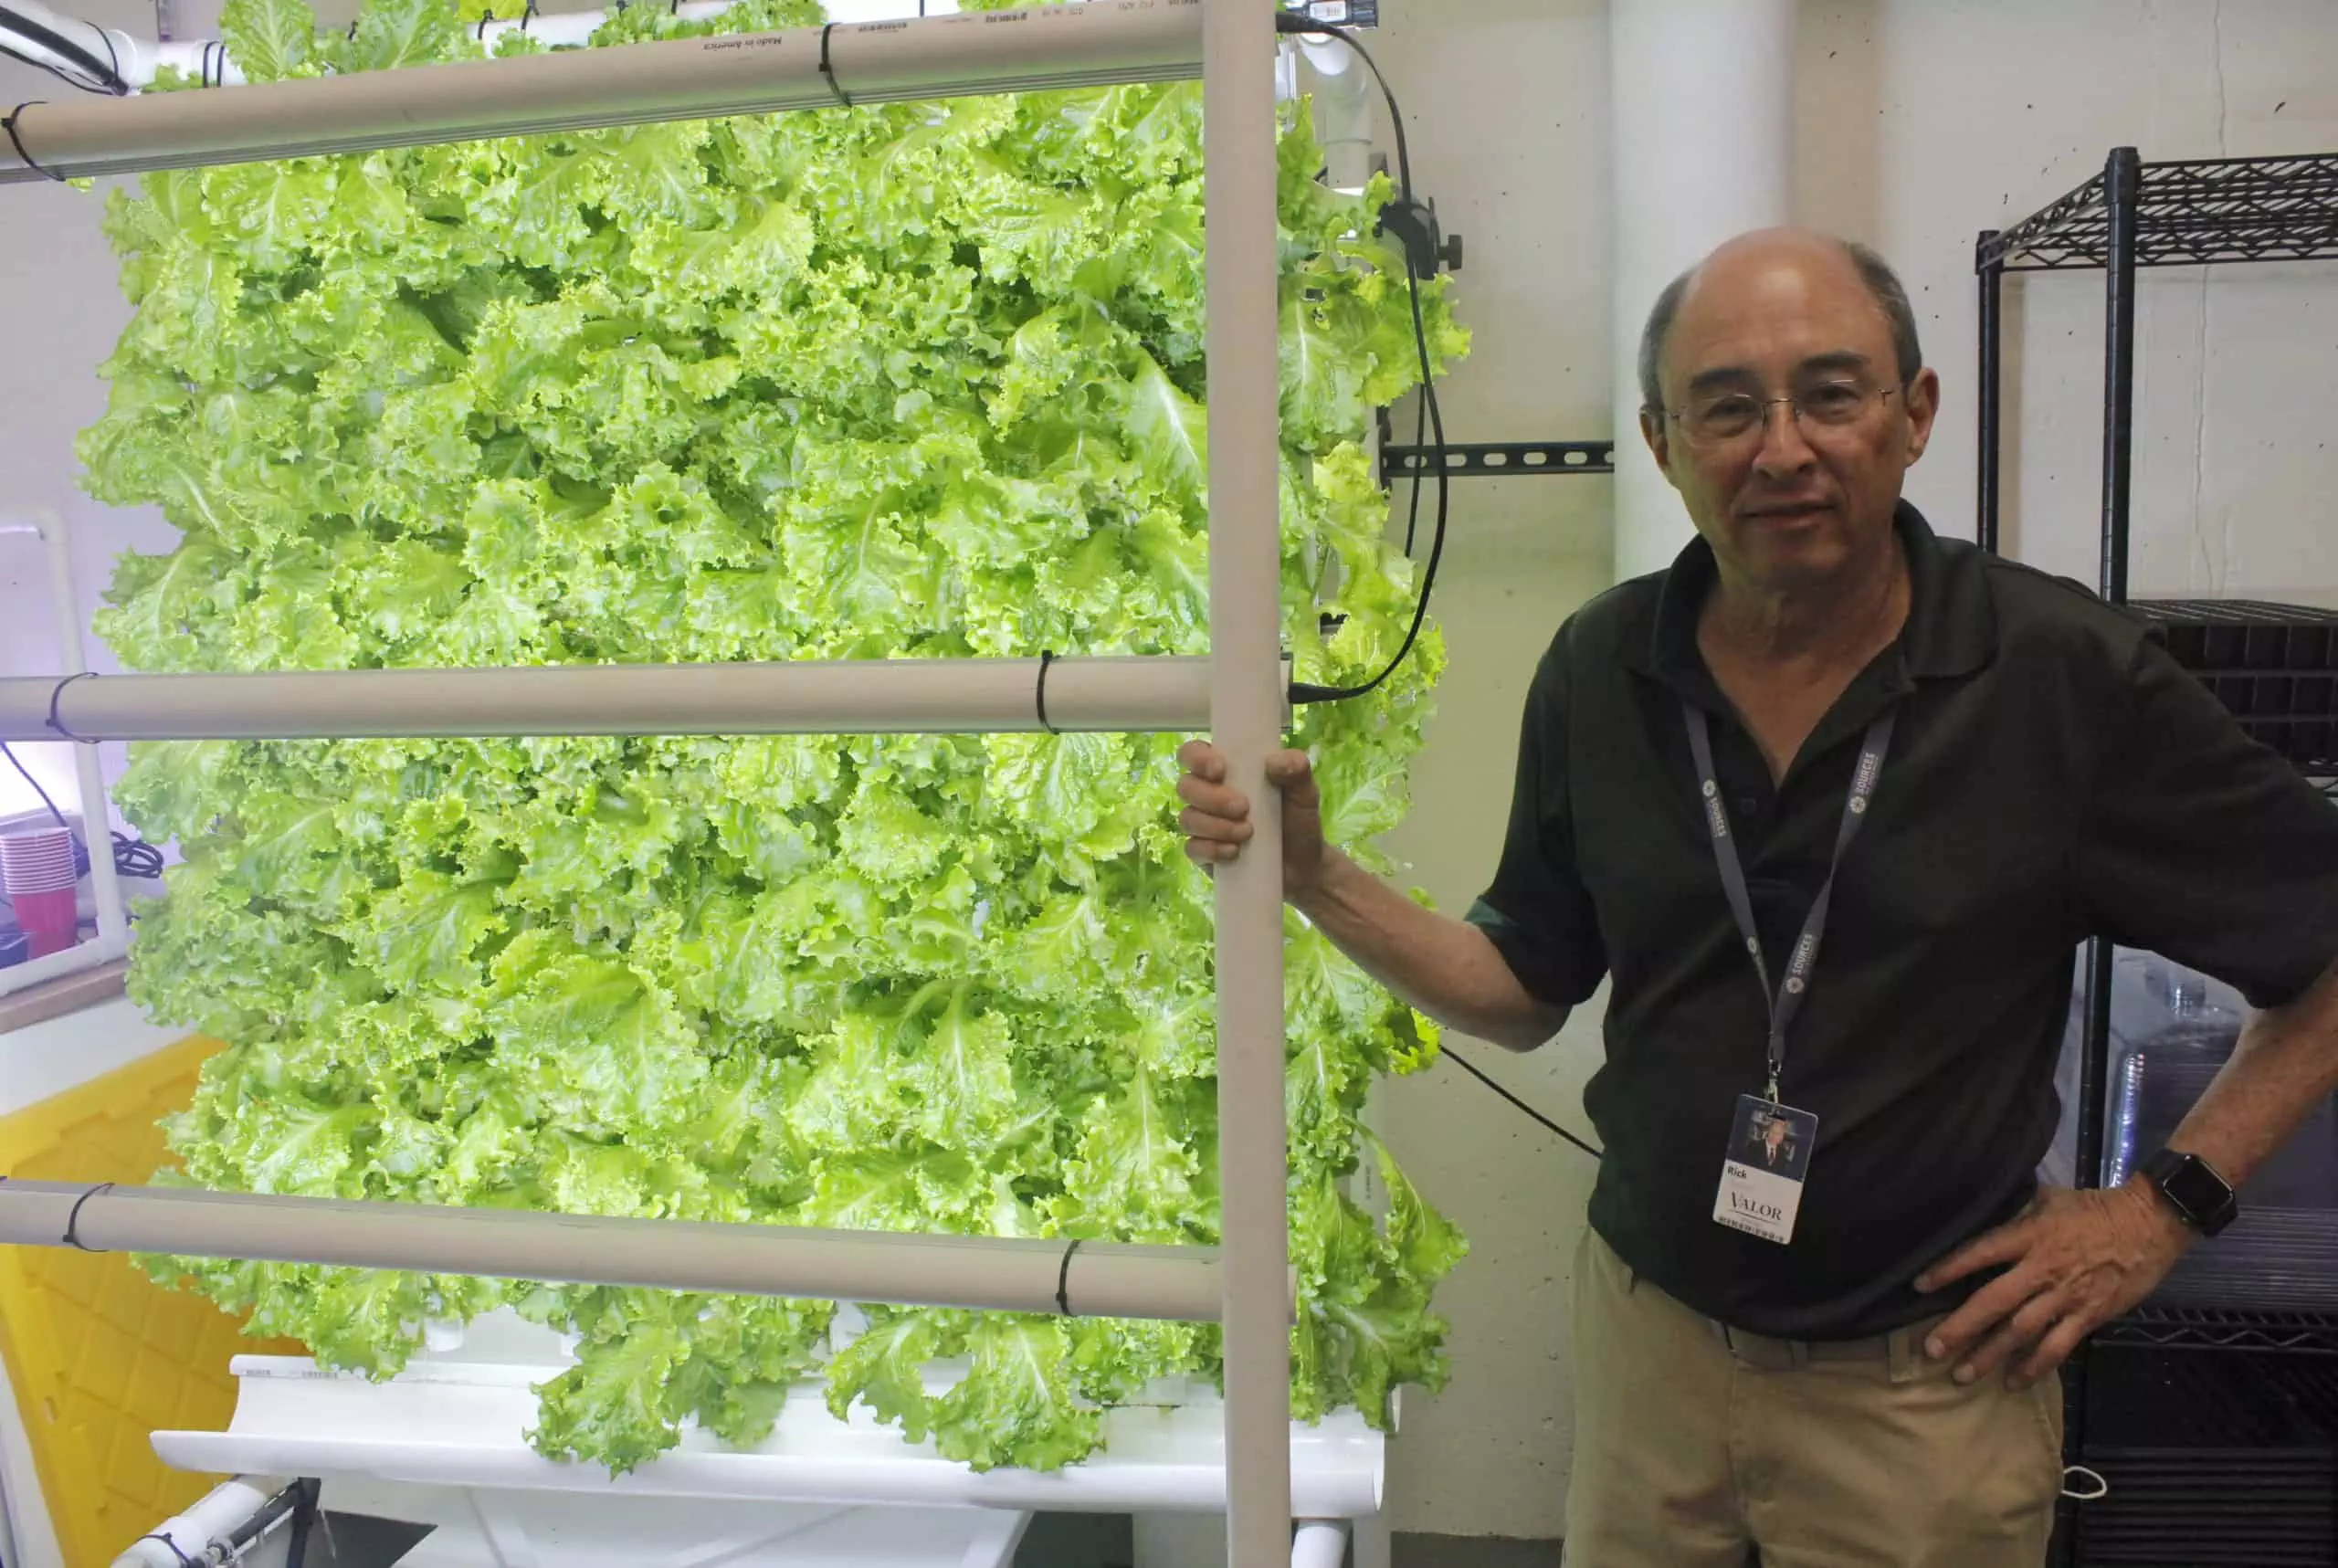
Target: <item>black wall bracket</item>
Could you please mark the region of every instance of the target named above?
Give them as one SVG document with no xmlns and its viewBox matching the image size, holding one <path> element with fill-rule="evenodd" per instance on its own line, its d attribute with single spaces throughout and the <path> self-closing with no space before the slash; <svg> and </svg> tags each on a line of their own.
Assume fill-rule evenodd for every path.
<svg viewBox="0 0 2338 1568">
<path fill-rule="evenodd" d="M 1504 443 L 1448 444 L 1443 449 L 1446 474 L 1454 477 L 1612 474 L 1614 442 L 1602 441 L 1529 441 Z M 1384 444 L 1381 449 L 1381 477 L 1384 486 L 1416 477 L 1434 477 L 1438 470 L 1438 447 Z"/>
</svg>

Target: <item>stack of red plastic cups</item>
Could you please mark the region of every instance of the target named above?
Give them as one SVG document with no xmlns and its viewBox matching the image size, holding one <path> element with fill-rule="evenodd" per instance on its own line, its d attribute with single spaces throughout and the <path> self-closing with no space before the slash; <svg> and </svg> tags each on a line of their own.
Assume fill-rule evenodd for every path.
<svg viewBox="0 0 2338 1568">
<path fill-rule="evenodd" d="M 72 837 L 67 827 L 52 824 L 15 827 L 0 834 L 0 881 L 15 909 L 17 921 L 26 937 L 28 957 L 37 958 L 74 945 L 78 935 L 77 871 Z"/>
</svg>

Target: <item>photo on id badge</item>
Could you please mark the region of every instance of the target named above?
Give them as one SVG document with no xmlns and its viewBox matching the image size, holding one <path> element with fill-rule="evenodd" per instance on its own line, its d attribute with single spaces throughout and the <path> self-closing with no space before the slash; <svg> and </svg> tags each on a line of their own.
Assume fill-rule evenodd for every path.
<svg viewBox="0 0 2338 1568">
<path fill-rule="evenodd" d="M 1775 1106 L 1750 1095 L 1740 1098 L 1735 1128 L 1731 1143 L 1731 1158 L 1743 1164 L 1797 1183 L 1805 1179 L 1816 1131 L 1816 1116 L 1789 1107 Z"/>
</svg>

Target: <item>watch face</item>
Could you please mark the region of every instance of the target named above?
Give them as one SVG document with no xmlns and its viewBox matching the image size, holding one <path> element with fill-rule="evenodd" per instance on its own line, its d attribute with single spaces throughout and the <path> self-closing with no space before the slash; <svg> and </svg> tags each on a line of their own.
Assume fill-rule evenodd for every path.
<svg viewBox="0 0 2338 1568">
<path fill-rule="evenodd" d="M 2232 1192 L 2213 1172 L 2196 1160 L 2187 1159 L 2175 1164 L 2159 1178 L 2161 1187 L 2170 1200 L 2184 1212 L 2200 1219 L 2211 1216 L 2231 1201 Z"/>
</svg>

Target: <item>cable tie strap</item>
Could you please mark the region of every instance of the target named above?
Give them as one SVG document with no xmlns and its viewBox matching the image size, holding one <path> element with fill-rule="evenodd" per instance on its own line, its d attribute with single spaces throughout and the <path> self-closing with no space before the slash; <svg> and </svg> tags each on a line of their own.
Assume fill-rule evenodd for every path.
<svg viewBox="0 0 2338 1568">
<path fill-rule="evenodd" d="M 1057 658 L 1051 650 L 1042 650 L 1037 685 L 1037 716 L 1041 728 L 1053 736 L 1062 733 L 1049 718 L 1047 706 L 1047 684 L 1049 668 Z"/>
<path fill-rule="evenodd" d="M 104 1182 L 87 1189 L 76 1199 L 70 1212 L 62 1242 L 84 1252 L 98 1253 L 106 1250 L 90 1247 L 79 1239 L 78 1233 L 78 1222 L 83 1205 L 93 1197 L 111 1190 L 116 1184 L 111 1182 Z"/>
<path fill-rule="evenodd" d="M 107 46 L 110 64 L 109 71 L 112 79 L 111 89 L 113 96 L 131 96 L 131 86 L 121 73 L 120 55 L 114 44 L 111 29 L 99 26 L 97 29 Z"/>
<path fill-rule="evenodd" d="M 5 116 L 0 116 L 0 129 L 5 131 L 13 151 L 25 166 L 50 180 L 58 183 L 68 183 L 65 176 L 45 168 L 33 158 L 24 142 L 19 125 L 19 119 L 24 110 L 46 100 L 29 100 L 18 104 L 16 109 Z"/>
<path fill-rule="evenodd" d="M 486 30 L 490 23 L 496 19 L 491 8 L 484 9 L 477 26 L 477 41 L 483 45 L 486 40 Z"/>
<path fill-rule="evenodd" d="M 820 39 L 820 56 L 818 68 L 839 106 L 848 109 L 854 107 L 852 99 L 842 87 L 836 75 L 831 62 L 830 47 L 831 36 L 837 25 L 833 22 L 823 25 Z"/>
<path fill-rule="evenodd" d="M 94 678 L 95 672 L 85 671 L 60 679 L 53 687 L 48 704 L 47 727 L 63 739 L 85 744 L 95 744 L 99 742 L 76 733 L 67 727 L 60 717 L 59 703 L 65 689 L 75 682 Z"/>
<path fill-rule="evenodd" d="M 156 1531 L 138 1538 L 139 1542 L 158 1542 L 172 1552 L 177 1563 L 184 1568 L 200 1568 L 197 1561 L 187 1556 L 183 1549 L 169 1536 Z"/>
<path fill-rule="evenodd" d="M 2111 1490 L 2110 1483 L 2100 1472 L 2084 1466 L 2065 1466 L 2063 1473 L 2063 1484 L 2060 1495 L 2077 1501 L 2085 1502 L 2097 1501 L 2108 1496 Z M 2073 1479 L 2092 1484 L 2091 1489 L 2083 1487 L 2074 1490 L 2071 1485 Z"/>
<path fill-rule="evenodd" d="M 1058 1311 L 1062 1316 L 1069 1317 L 1075 1315 L 1069 1303 L 1068 1293 L 1069 1273 L 1074 1257 L 1081 1246 L 1081 1239 L 1074 1238 L 1068 1244 L 1059 1264 L 1058 1283 L 1055 1298 Z"/>
</svg>

